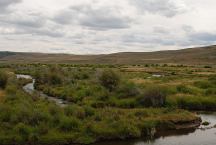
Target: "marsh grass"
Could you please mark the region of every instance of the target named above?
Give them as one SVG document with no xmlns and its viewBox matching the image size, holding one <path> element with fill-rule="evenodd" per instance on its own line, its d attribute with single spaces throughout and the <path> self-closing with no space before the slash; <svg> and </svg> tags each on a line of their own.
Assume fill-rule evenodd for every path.
<svg viewBox="0 0 216 145">
<path fill-rule="evenodd" d="M 43 64 L 30 64 L 28 65 L 11 65 L 10 69 L 18 73 L 30 74 L 37 79 L 35 88 L 51 96 L 64 99 L 72 103 L 64 108 L 58 106 L 51 102 L 42 99 L 37 96 L 32 96 L 22 91 L 22 85 L 27 83 L 30 80 L 17 80 L 15 76 L 11 75 L 8 79 L 5 87 L 0 90 L 0 99 L 3 98 L 0 102 L 0 143 L 6 145 L 14 143 L 21 144 L 61 145 L 74 143 L 87 144 L 92 143 L 96 141 L 110 139 L 120 139 L 135 138 L 143 136 L 148 137 L 152 137 L 155 129 L 175 129 L 175 124 L 182 122 L 189 122 L 197 119 L 196 115 L 181 109 L 192 110 L 216 110 L 215 77 L 212 73 L 216 72 L 214 67 L 208 68 L 193 66 L 150 65 L 121 66 L 109 65 L 81 65 L 63 64 L 59 65 Z M 112 81 L 105 81 L 109 86 L 102 84 L 99 78 L 100 73 L 107 70 L 112 71 L 105 78 Z M 155 78 L 151 75 L 155 73 L 159 73 L 164 74 L 163 77 Z M 120 77 L 116 84 L 116 76 Z M 205 72 L 211 71 L 211 74 Z"/>
</svg>

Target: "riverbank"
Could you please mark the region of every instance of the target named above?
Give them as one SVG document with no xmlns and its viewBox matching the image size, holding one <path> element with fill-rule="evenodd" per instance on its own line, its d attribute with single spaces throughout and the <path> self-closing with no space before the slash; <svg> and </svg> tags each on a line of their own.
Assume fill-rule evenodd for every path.
<svg viewBox="0 0 216 145">
<path fill-rule="evenodd" d="M 216 113 L 212 112 L 205 114 L 202 113 L 198 115 L 202 118 L 203 121 L 207 121 L 211 124 L 208 126 L 200 126 L 199 129 L 183 130 L 177 130 L 160 132 L 160 134 L 157 134 L 155 138 L 150 140 L 148 139 L 143 138 L 139 139 L 135 139 L 124 141 L 120 141 L 114 140 L 116 141 L 106 141 L 93 144 L 94 145 L 203 145 L 203 144 L 207 145 L 211 145 L 216 144 L 215 136 L 216 130 L 216 128 L 213 128 L 213 127 L 216 123 Z M 200 127 L 204 128 L 206 129 L 201 129 Z"/>
<path fill-rule="evenodd" d="M 87 144 L 101 141 L 106 140 L 115 140 L 113 139 L 122 140 L 134 138 L 153 138 L 158 135 L 165 131 L 167 132 L 171 131 L 184 130 L 195 130 L 201 123 L 201 119 L 196 114 L 188 112 L 183 110 L 179 110 L 166 108 L 161 108 L 155 109 L 151 108 L 147 109 L 133 109 L 107 108 L 96 109 L 84 110 L 86 112 L 82 112 L 80 109 L 68 106 L 65 111 L 70 113 L 71 111 L 73 112 L 78 111 L 79 122 L 75 123 L 80 125 L 78 128 L 86 127 L 85 128 L 84 132 L 75 130 L 77 137 L 71 136 L 69 135 L 74 129 L 64 132 L 60 136 L 60 134 L 54 141 L 52 137 L 48 139 L 51 134 L 38 138 L 38 144 L 43 145 L 52 145 L 58 142 L 58 144 L 71 144 L 75 143 L 82 144 Z M 41 91 L 34 90 L 34 85 L 35 81 L 34 80 L 30 83 L 26 84 L 23 88 L 26 93 L 30 93 L 30 95 L 34 95 L 31 93 L 35 91 L 42 93 L 38 96 L 45 96 Z M 19 75 L 18 78 L 29 78 L 32 76 Z M 47 96 L 45 97 L 52 98 L 51 101 L 56 98 L 45 95 Z M 90 112 L 90 116 L 86 117 Z M 61 107 L 57 102 L 56 104 Z"/>
</svg>

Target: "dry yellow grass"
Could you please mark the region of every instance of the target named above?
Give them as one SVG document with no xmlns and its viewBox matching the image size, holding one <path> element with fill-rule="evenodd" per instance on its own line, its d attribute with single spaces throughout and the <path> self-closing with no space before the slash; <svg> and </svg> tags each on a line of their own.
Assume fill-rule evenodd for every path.
<svg viewBox="0 0 216 145">
<path fill-rule="evenodd" d="M 215 72 L 194 72 L 193 74 L 204 75 L 208 75 L 206 76 L 211 75 L 215 75 Z"/>
<path fill-rule="evenodd" d="M 121 70 L 125 72 L 139 72 L 154 73 L 158 73 L 161 71 L 159 69 L 151 67 L 147 68 L 149 67 L 131 67 L 127 68 L 122 68 Z"/>
<path fill-rule="evenodd" d="M 129 80 L 136 84 L 153 84 L 156 82 L 153 80 L 147 79 L 136 78 L 132 79 Z"/>
<path fill-rule="evenodd" d="M 131 79 L 129 80 L 136 84 L 158 84 L 167 86 L 171 85 L 169 86 L 175 86 L 179 85 L 184 84 L 192 85 L 196 80 L 192 80 L 184 79 L 171 81 L 165 82 L 161 82 L 161 80 L 144 79 L 141 78 L 133 78 L 135 79 Z"/>
</svg>

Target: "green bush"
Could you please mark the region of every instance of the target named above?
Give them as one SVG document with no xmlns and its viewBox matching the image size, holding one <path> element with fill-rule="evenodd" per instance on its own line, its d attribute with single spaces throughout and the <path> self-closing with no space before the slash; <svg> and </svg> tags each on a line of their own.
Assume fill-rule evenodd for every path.
<svg viewBox="0 0 216 145">
<path fill-rule="evenodd" d="M 216 98 L 214 97 L 209 97 L 193 96 L 183 96 L 185 97 L 180 97 L 174 98 L 177 100 L 177 104 L 179 108 L 190 110 L 201 110 L 214 111 L 216 107 Z"/>
<path fill-rule="evenodd" d="M 70 131 L 77 131 L 79 129 L 80 125 L 80 124 L 79 120 L 73 117 L 64 117 L 66 118 L 62 118 L 60 124 L 60 129 L 63 131 L 69 132 Z"/>
<path fill-rule="evenodd" d="M 72 116 L 80 119 L 84 119 L 86 117 L 86 113 L 84 108 L 77 105 L 72 105 L 65 107 L 64 111 L 67 117 L 68 116 Z"/>
<path fill-rule="evenodd" d="M 8 79 L 8 75 L 4 72 L 0 71 L 0 88 L 4 89 L 6 87 Z"/>
<path fill-rule="evenodd" d="M 120 79 L 119 75 L 115 72 L 113 70 L 109 69 L 110 70 L 104 70 L 100 76 L 99 75 L 99 80 L 100 84 L 106 88 L 110 91 L 112 91 L 117 88 L 118 84 L 119 86 Z"/>
<path fill-rule="evenodd" d="M 90 117 L 94 115 L 95 115 L 95 109 L 89 106 L 85 106 L 84 108 L 86 117 Z"/>
<path fill-rule="evenodd" d="M 62 84 L 63 80 L 62 82 L 62 79 L 60 75 L 55 73 L 51 73 L 49 76 L 49 80 L 52 85 L 57 85 Z"/>
<path fill-rule="evenodd" d="M 206 121 L 205 121 L 201 124 L 205 126 L 211 125 L 210 124 L 210 122 Z"/>
<path fill-rule="evenodd" d="M 14 129 L 23 139 L 24 141 L 28 141 L 28 139 L 31 133 L 32 132 L 30 127 L 22 123 L 20 123 L 16 125 Z"/>
<path fill-rule="evenodd" d="M 128 122 L 124 120 L 125 121 L 120 121 L 116 124 L 115 128 L 116 127 L 118 133 L 118 137 L 119 135 L 121 139 L 124 139 L 130 137 L 140 137 L 141 135 L 141 130 L 132 122 Z"/>
<path fill-rule="evenodd" d="M 166 89 L 158 86 L 151 86 L 146 88 L 145 88 L 144 92 L 137 100 L 142 106 L 149 107 L 163 107 L 165 105 L 166 99 Z"/>
<path fill-rule="evenodd" d="M 176 88 L 178 92 L 188 94 L 193 94 L 192 88 L 191 90 L 189 87 L 188 87 L 184 85 L 178 85 Z"/>
<path fill-rule="evenodd" d="M 126 82 L 124 83 L 122 83 L 117 92 L 118 96 L 121 98 L 128 98 L 136 96 L 138 96 L 140 92 L 139 91 L 136 85 L 132 83 Z"/>
<path fill-rule="evenodd" d="M 216 75 L 213 75 L 209 77 L 209 81 L 215 85 L 216 85 Z"/>
<path fill-rule="evenodd" d="M 212 84 L 208 81 L 198 81 L 194 82 L 194 84 L 197 88 L 198 87 L 202 89 L 206 89 L 212 87 Z"/>
<path fill-rule="evenodd" d="M 211 95 L 216 95 L 216 89 L 214 88 L 210 88 L 205 91 L 205 95 L 208 95 L 206 96 Z"/>
</svg>

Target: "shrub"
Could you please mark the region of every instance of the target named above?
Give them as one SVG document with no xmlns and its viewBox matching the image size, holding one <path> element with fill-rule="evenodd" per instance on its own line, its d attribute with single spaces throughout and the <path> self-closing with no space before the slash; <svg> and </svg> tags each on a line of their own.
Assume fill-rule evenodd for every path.
<svg viewBox="0 0 216 145">
<path fill-rule="evenodd" d="M 49 80 L 52 85 L 57 85 L 62 84 L 63 81 L 62 80 L 60 76 L 61 75 L 59 75 L 55 73 L 51 73 L 49 76 Z"/>
<path fill-rule="evenodd" d="M 139 95 L 139 91 L 135 84 L 126 82 L 127 83 L 122 84 L 117 92 L 118 93 L 120 98 L 125 98 L 137 96 Z"/>
<path fill-rule="evenodd" d="M 120 138 L 124 139 L 130 137 L 140 137 L 141 135 L 141 130 L 132 122 L 122 121 L 118 121 L 120 122 L 116 122 L 118 123 L 114 125 L 116 125 L 116 129 L 118 133 Z"/>
<path fill-rule="evenodd" d="M 166 99 L 166 90 L 164 88 L 157 86 L 153 86 L 151 87 L 147 87 L 144 92 L 138 99 L 139 103 L 143 106 L 148 107 L 161 107 L 165 105 Z"/>
<path fill-rule="evenodd" d="M 86 116 L 88 117 L 89 116 L 93 116 L 95 113 L 95 109 L 89 106 L 85 106 L 84 108 Z"/>
<path fill-rule="evenodd" d="M 110 69 L 108 70 L 104 70 L 100 76 L 99 75 L 99 80 L 100 84 L 106 88 L 110 91 L 113 91 L 118 85 L 120 81 L 120 79 L 117 73 Z"/>
<path fill-rule="evenodd" d="M 210 82 L 206 81 L 196 81 L 195 83 L 194 81 L 194 85 L 197 87 L 201 88 L 202 89 L 206 89 L 212 87 L 212 84 Z"/>
<path fill-rule="evenodd" d="M 0 88 L 4 89 L 6 86 L 8 79 L 8 77 L 6 73 L 1 71 L 0 74 Z"/>
<path fill-rule="evenodd" d="M 212 68 L 212 66 L 204 66 L 204 68 Z"/>
<path fill-rule="evenodd" d="M 126 108 L 135 108 L 137 105 L 137 103 L 135 99 L 121 99 L 123 100 L 118 100 L 120 101 L 116 102 L 117 103 L 117 107 Z"/>
<path fill-rule="evenodd" d="M 216 95 L 216 89 L 214 88 L 210 88 L 205 91 L 205 95 L 208 95 L 206 96 L 211 95 Z"/>
<path fill-rule="evenodd" d="M 216 84 L 216 75 L 213 75 L 209 77 L 209 81 L 213 83 L 215 86 Z"/>
<path fill-rule="evenodd" d="M 14 128 L 16 132 L 20 135 L 21 135 L 24 140 L 27 140 L 31 132 L 31 129 L 26 125 L 22 123 L 18 123 L 20 124 L 17 124 L 15 128 Z"/>
<path fill-rule="evenodd" d="M 72 131 L 79 129 L 80 123 L 78 119 L 72 117 L 68 118 L 70 117 L 66 117 L 62 119 L 60 125 L 60 129 L 63 131 L 67 131 L 65 132 Z"/>
<path fill-rule="evenodd" d="M 184 85 L 178 85 L 176 88 L 178 92 L 188 94 L 192 94 L 193 93 L 192 90 Z"/>
<path fill-rule="evenodd" d="M 80 119 L 84 119 L 86 117 L 86 113 L 84 109 L 84 108 L 81 107 L 77 105 L 72 105 L 65 108 L 65 114 L 68 116 L 72 116 Z"/>
<path fill-rule="evenodd" d="M 37 126 L 37 131 L 40 135 L 44 135 L 48 133 L 49 131 L 49 126 L 46 124 L 42 123 Z"/>
<path fill-rule="evenodd" d="M 207 126 L 211 123 L 210 122 L 204 121 L 202 124 L 202 125 Z"/>
</svg>

